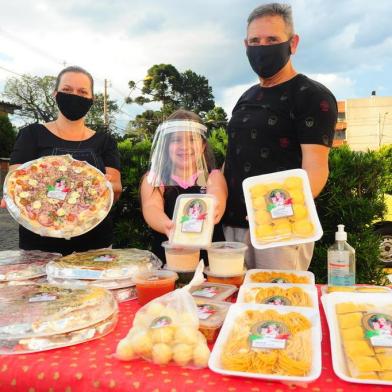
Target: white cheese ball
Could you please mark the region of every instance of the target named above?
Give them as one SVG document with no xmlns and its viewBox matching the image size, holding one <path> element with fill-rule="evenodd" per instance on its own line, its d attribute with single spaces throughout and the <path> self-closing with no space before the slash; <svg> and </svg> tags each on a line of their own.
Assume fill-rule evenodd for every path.
<svg viewBox="0 0 392 392">
<path fill-rule="evenodd" d="M 181 366 L 185 366 L 186 365 L 192 360 L 193 356 L 193 351 L 192 346 L 191 346 L 187 344 L 176 344 L 173 349 L 173 358 L 176 363 Z"/>
<path fill-rule="evenodd" d="M 210 355 L 210 351 L 207 345 L 205 344 L 198 344 L 195 348 L 193 352 L 193 359 L 194 365 L 198 367 L 203 368 L 208 366 L 208 362 Z"/>
<path fill-rule="evenodd" d="M 155 364 L 159 364 L 161 365 L 169 363 L 172 358 L 172 351 L 171 347 L 167 344 L 163 343 L 158 343 L 152 346 L 152 360 Z"/>
<path fill-rule="evenodd" d="M 118 343 L 116 350 L 116 357 L 121 360 L 125 361 L 129 361 L 135 357 L 135 354 L 130 339 L 124 338 Z"/>
</svg>

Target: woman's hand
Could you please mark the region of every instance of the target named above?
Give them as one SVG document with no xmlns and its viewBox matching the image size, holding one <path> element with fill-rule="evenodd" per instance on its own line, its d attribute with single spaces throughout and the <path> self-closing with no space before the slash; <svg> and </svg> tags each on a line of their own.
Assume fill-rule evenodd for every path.
<svg viewBox="0 0 392 392">
<path fill-rule="evenodd" d="M 4 199 L 2 198 L 0 202 L 0 208 L 6 208 L 6 203 Z"/>
<path fill-rule="evenodd" d="M 168 220 L 168 221 L 164 223 L 164 227 L 165 235 L 169 238 L 170 238 L 170 234 L 172 231 L 174 227 L 174 222 L 172 220 Z"/>
<path fill-rule="evenodd" d="M 107 167 L 105 168 L 106 172 L 105 177 L 112 185 L 113 190 L 114 194 L 114 202 L 116 202 L 120 197 L 122 190 L 121 177 L 120 172 L 116 169 Z"/>
</svg>

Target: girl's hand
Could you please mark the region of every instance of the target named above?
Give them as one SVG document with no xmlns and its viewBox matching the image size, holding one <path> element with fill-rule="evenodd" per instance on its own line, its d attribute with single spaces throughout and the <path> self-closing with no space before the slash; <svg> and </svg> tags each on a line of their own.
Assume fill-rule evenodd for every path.
<svg viewBox="0 0 392 392">
<path fill-rule="evenodd" d="M 6 208 L 6 203 L 4 199 L 2 197 L 0 204 L 0 208 Z"/>
</svg>

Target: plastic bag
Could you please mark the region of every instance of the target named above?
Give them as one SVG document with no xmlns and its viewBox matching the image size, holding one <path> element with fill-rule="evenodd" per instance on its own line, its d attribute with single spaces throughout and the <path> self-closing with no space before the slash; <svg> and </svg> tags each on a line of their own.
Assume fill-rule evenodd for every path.
<svg viewBox="0 0 392 392">
<path fill-rule="evenodd" d="M 126 337 L 119 342 L 116 352 L 117 359 L 128 360 L 142 358 L 157 364 L 164 364 L 173 363 L 181 366 L 202 368 L 207 366 L 210 352 L 203 334 L 198 330 L 199 324 L 196 305 L 189 290 L 192 286 L 200 285 L 204 280 L 203 274 L 204 264 L 201 260 L 193 278 L 188 285 L 153 300 L 146 304 L 137 312 L 131 329 Z"/>
</svg>

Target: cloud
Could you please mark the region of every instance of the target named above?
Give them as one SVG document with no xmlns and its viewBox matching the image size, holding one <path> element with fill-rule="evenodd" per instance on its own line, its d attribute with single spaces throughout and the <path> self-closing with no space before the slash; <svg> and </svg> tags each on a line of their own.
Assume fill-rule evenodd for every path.
<svg viewBox="0 0 392 392">
<path fill-rule="evenodd" d="M 339 100 L 346 99 L 346 98 L 355 96 L 355 82 L 348 77 L 337 74 L 308 74 L 307 76 L 321 83 L 327 87 L 335 96 Z"/>
</svg>

